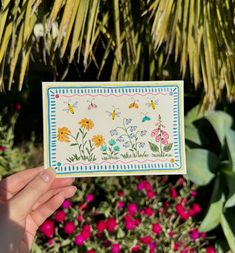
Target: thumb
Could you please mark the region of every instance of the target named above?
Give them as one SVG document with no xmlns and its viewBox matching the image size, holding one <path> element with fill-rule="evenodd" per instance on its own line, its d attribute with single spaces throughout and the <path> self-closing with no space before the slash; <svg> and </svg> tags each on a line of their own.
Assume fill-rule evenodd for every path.
<svg viewBox="0 0 235 253">
<path fill-rule="evenodd" d="M 22 190 L 17 194 L 9 201 L 10 211 L 11 212 L 10 217 L 13 218 L 17 219 L 17 220 L 25 218 L 31 211 L 33 206 L 43 194 L 47 192 L 55 179 L 55 177 L 56 173 L 54 169 L 50 168 L 44 170 L 40 173 Z"/>
</svg>

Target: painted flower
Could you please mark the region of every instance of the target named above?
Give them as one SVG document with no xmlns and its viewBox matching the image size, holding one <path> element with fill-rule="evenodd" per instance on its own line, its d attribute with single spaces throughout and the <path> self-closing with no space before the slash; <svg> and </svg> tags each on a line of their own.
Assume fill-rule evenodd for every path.
<svg viewBox="0 0 235 253">
<path fill-rule="evenodd" d="M 73 222 L 67 222 L 64 227 L 64 232 L 69 235 L 73 233 L 76 229 L 76 228 Z"/>
<path fill-rule="evenodd" d="M 118 151 L 116 152 L 120 151 L 120 147 L 119 146 L 115 146 L 113 147 L 114 151 Z"/>
<path fill-rule="evenodd" d="M 101 135 L 96 135 L 92 137 L 92 140 L 96 146 L 96 147 L 100 147 L 105 144 L 105 140 L 103 136 Z"/>
<path fill-rule="evenodd" d="M 94 199 L 94 195 L 92 194 L 87 194 L 86 197 L 86 201 L 88 202 L 92 202 Z"/>
<path fill-rule="evenodd" d="M 62 208 L 68 209 L 67 208 L 71 207 L 72 203 L 72 202 L 68 200 L 64 200 L 64 202 L 62 204 Z"/>
<path fill-rule="evenodd" d="M 146 135 L 147 131 L 145 130 L 144 130 L 140 132 L 140 136 L 142 137 Z"/>
<path fill-rule="evenodd" d="M 151 133 L 151 137 L 153 137 L 157 136 L 160 130 L 161 129 L 158 128 L 154 129 Z"/>
<path fill-rule="evenodd" d="M 66 217 L 66 213 L 62 210 L 60 210 L 56 212 L 55 217 L 54 216 L 55 221 L 60 222 L 64 221 Z"/>
<path fill-rule="evenodd" d="M 137 126 L 131 126 L 130 129 L 131 132 L 134 132 L 137 128 Z"/>
<path fill-rule="evenodd" d="M 94 125 L 93 121 L 90 120 L 86 118 L 83 119 L 79 122 L 80 126 L 85 128 L 85 129 L 89 131 L 90 130 L 94 127 Z"/>
<path fill-rule="evenodd" d="M 140 143 L 139 144 L 139 148 L 143 148 L 145 145 L 146 144 L 142 142 Z"/>
<path fill-rule="evenodd" d="M 54 226 L 54 222 L 52 220 L 46 219 L 48 220 L 45 220 L 41 226 L 40 225 L 39 231 L 43 233 L 46 237 L 51 238 L 53 237 L 54 231 L 55 230 Z"/>
<path fill-rule="evenodd" d="M 82 246 L 83 245 L 85 240 L 84 239 L 82 235 L 80 234 L 78 234 L 75 238 L 75 244 L 79 246 Z"/>
<path fill-rule="evenodd" d="M 121 136 L 119 137 L 118 137 L 117 141 L 119 142 L 123 142 L 124 140 L 125 139 Z"/>
<path fill-rule="evenodd" d="M 130 119 L 125 119 L 125 121 L 126 125 L 130 124 L 132 121 L 132 119 L 128 118 Z"/>
<path fill-rule="evenodd" d="M 107 146 L 106 145 L 102 145 L 101 148 L 102 153 L 103 152 L 107 151 Z"/>
<path fill-rule="evenodd" d="M 114 139 L 110 139 L 108 143 L 109 143 L 109 145 L 113 146 L 114 144 L 115 146 L 116 142 Z"/>
<path fill-rule="evenodd" d="M 128 148 L 130 146 L 129 142 L 126 142 L 122 145 L 126 148 Z"/>
<path fill-rule="evenodd" d="M 121 250 L 121 248 L 119 244 L 118 243 L 114 243 L 112 246 L 112 253 L 119 253 Z"/>
<path fill-rule="evenodd" d="M 57 140 L 61 142 L 70 142 L 69 138 L 69 134 L 72 132 L 66 127 L 61 127 L 63 128 L 58 128 Z"/>
<path fill-rule="evenodd" d="M 110 131 L 111 136 L 118 135 L 117 129 L 116 131 L 115 129 Z"/>
</svg>

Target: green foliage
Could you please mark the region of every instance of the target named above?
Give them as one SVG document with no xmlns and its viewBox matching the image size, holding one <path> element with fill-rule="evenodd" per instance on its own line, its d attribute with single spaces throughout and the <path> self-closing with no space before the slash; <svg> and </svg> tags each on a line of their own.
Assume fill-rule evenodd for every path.
<svg viewBox="0 0 235 253">
<path fill-rule="evenodd" d="M 181 177 L 171 178 L 167 176 L 150 176 L 146 177 L 114 177 L 108 178 L 100 177 L 75 180 L 78 190 L 75 195 L 71 200 L 67 201 L 67 205 L 62 204 L 58 211 L 45 221 L 40 228 L 37 234 L 37 239 L 32 251 L 33 253 L 72 252 L 90 252 L 91 248 L 95 253 L 116 252 L 134 252 L 133 247 L 135 246 L 139 248 L 138 252 L 180 252 L 192 250 L 196 252 L 203 253 L 209 252 L 210 246 L 209 235 L 197 231 L 200 223 L 196 221 L 195 217 L 201 210 L 200 205 L 195 202 L 195 196 L 191 193 L 196 191 L 195 185 L 188 180 Z M 74 224 L 74 231 L 66 232 L 67 223 Z M 114 251 L 113 247 L 114 243 L 120 245 L 120 251 Z M 58 213 L 63 213 L 63 219 L 58 219 Z M 148 242 L 143 242 L 146 235 L 148 238 Z M 47 227 L 49 223 L 55 225 Z M 77 240 L 79 236 L 82 242 Z"/>
<path fill-rule="evenodd" d="M 20 113 L 16 112 L 12 115 L 10 115 L 6 107 L 0 115 L 0 176 L 5 176 L 26 168 L 30 163 L 30 166 L 36 165 L 38 161 L 34 158 L 39 155 L 35 149 L 34 142 L 34 136 L 32 136 L 32 140 L 26 143 L 16 146 L 14 142 L 14 138 L 15 136 L 14 131 L 17 120 L 19 114 Z"/>
<path fill-rule="evenodd" d="M 196 89 L 203 82 L 205 95 L 202 106 L 206 108 L 212 108 L 225 89 L 229 101 L 234 99 L 235 87 L 234 89 L 235 70 L 234 18 L 231 11 L 235 9 L 235 0 L 218 1 L 214 0 L 210 1 L 180 0 L 176 2 L 171 0 L 143 0 L 139 1 L 129 0 L 70 0 L 66 1 L 58 0 L 44 2 L 40 0 L 31 1 L 15 1 L 3 0 L 0 11 L 0 89 L 4 90 L 4 83 L 8 82 L 9 90 L 15 78 L 21 90 L 31 57 L 51 66 L 54 70 L 54 75 L 56 79 L 57 69 L 57 64 L 59 56 L 67 64 L 83 61 L 83 67 L 86 71 L 92 61 L 98 70 L 98 79 L 108 59 L 111 68 L 107 77 L 111 80 L 152 80 L 158 78 L 170 78 L 172 69 L 170 65 L 174 60 L 178 60 L 183 78 L 188 72 L 192 77 Z M 19 67 L 19 75 L 16 73 Z"/>
<path fill-rule="evenodd" d="M 209 231 L 221 225 L 228 244 L 233 253 L 235 250 L 235 225 L 233 221 L 234 217 L 228 214 L 233 210 L 235 210 L 235 172 L 234 168 L 235 164 L 235 160 L 234 156 L 235 152 L 235 132 L 232 128 L 233 122 L 232 117 L 226 113 L 221 111 L 214 111 L 206 113 L 204 117 L 201 116 L 195 117 L 195 112 L 198 108 L 198 107 L 190 111 L 186 117 L 185 125 L 186 135 L 186 150 L 188 173 L 190 179 L 197 184 L 203 186 L 204 192 L 212 188 L 214 189 L 209 203 L 207 213 L 200 227 L 201 231 Z"/>
</svg>

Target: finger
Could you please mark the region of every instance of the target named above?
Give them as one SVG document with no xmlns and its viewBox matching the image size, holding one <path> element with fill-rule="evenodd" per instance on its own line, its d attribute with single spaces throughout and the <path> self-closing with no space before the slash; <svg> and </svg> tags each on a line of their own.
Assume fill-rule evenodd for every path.
<svg viewBox="0 0 235 253">
<path fill-rule="evenodd" d="M 31 214 L 31 216 L 35 224 L 39 226 L 52 214 L 59 208 L 65 199 L 72 197 L 75 193 L 77 189 L 73 186 L 71 186 L 70 189 L 59 193 L 54 196 L 45 203 L 40 206 L 34 211 Z"/>
<path fill-rule="evenodd" d="M 66 192 L 72 190 L 70 189 L 74 189 L 74 186 L 66 186 L 62 187 L 50 190 L 42 196 L 40 198 L 34 205 L 32 209 L 33 211 L 39 207 L 41 205 L 46 202 L 55 195 L 61 192 Z"/>
<path fill-rule="evenodd" d="M 51 189 L 53 189 L 63 187 L 69 185 L 70 185 L 74 182 L 74 178 L 56 178 L 53 183 L 51 187 Z"/>
<path fill-rule="evenodd" d="M 45 168 L 43 167 L 38 167 L 36 168 L 28 169 L 21 172 L 19 172 L 6 178 L 0 182 L 0 200 L 2 200 L 2 201 L 10 199 L 13 195 L 21 190 L 38 174 Z"/>
<path fill-rule="evenodd" d="M 50 188 L 52 184 L 55 179 L 55 174 L 56 176 L 55 170 L 50 168 L 45 170 L 41 172 L 30 182 L 29 182 L 27 186 L 17 194 L 9 201 L 10 209 L 12 211 L 11 215 L 13 219 L 17 220 L 25 218 L 31 211 L 33 206 L 43 194 L 45 194 Z"/>
</svg>

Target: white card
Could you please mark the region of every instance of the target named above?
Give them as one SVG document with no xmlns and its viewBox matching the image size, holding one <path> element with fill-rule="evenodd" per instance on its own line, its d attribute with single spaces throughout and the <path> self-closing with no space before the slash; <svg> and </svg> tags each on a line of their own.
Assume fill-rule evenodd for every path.
<svg viewBox="0 0 235 253">
<path fill-rule="evenodd" d="M 151 81 L 149 82 L 50 82 L 43 83 L 43 110 L 44 132 L 44 167 L 55 167 L 58 177 L 80 177 L 126 175 L 141 175 L 186 174 L 184 133 L 183 88 L 183 81 Z"/>
</svg>

